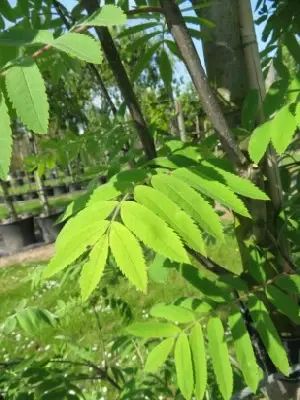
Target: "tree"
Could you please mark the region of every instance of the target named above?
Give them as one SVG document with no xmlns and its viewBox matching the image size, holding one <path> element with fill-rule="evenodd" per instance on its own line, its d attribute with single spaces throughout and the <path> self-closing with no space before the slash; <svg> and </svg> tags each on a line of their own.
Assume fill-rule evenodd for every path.
<svg viewBox="0 0 300 400">
<path fill-rule="evenodd" d="M 28 39 L 20 39 L 20 30 L 4 32 L 2 36 L 11 47 L 17 38 L 25 46 L 37 41 L 46 45 L 17 62 L 13 60 L 1 70 L 7 84 L 2 96 L 2 111 L 7 121 L 6 103 L 8 96 L 21 120 L 38 134 L 46 133 L 48 117 L 48 108 L 43 81 L 34 60 L 53 48 L 75 56 L 83 61 L 98 63 L 100 51 L 94 39 L 82 32 L 94 25 L 105 56 L 124 99 L 143 147 L 143 154 L 134 153 L 135 167 L 113 174 L 108 182 L 70 204 L 63 219 L 70 219 L 57 240 L 56 254 L 44 271 L 45 278 L 62 271 L 80 259 L 83 263 L 79 282 L 83 300 L 87 300 L 99 283 L 110 253 L 121 272 L 141 291 L 147 291 L 147 271 L 144 251 L 148 247 L 156 256 L 156 269 L 173 268 L 185 279 L 198 289 L 207 303 L 199 316 L 194 308 L 181 303 L 156 305 L 151 309 L 152 322 L 131 324 L 126 330 L 129 335 L 155 341 L 146 361 L 145 372 L 152 373 L 162 366 L 173 350 L 178 389 L 186 400 L 194 394 L 199 400 L 204 396 L 206 385 L 206 350 L 210 356 L 219 388 L 224 399 L 230 399 L 233 392 L 233 375 L 227 343 L 224 339 L 223 315 L 228 320 L 236 358 L 246 383 L 254 393 L 260 381 L 258 363 L 267 375 L 274 367 L 286 376 L 290 375 L 289 361 L 282 342 L 289 343 L 284 333 L 297 338 L 299 323 L 299 281 L 297 261 L 293 256 L 294 238 L 298 233 L 284 204 L 276 152 L 281 155 L 288 150 L 299 122 L 299 86 L 295 80 L 283 80 L 283 90 L 276 81 L 266 95 L 254 31 L 253 20 L 249 0 L 241 0 L 234 11 L 240 26 L 241 44 L 244 48 L 244 57 L 239 50 L 238 65 L 246 65 L 248 73 L 246 84 L 238 66 L 236 75 L 243 84 L 241 93 L 227 75 L 218 76 L 218 70 L 211 74 L 218 84 L 223 81 L 234 94 L 234 111 L 238 113 L 237 123 L 227 119 L 215 90 L 210 84 L 204 70 L 192 39 L 197 33 L 187 26 L 188 19 L 174 0 L 160 0 L 160 6 L 143 3 L 134 10 L 123 9 L 128 16 L 143 14 L 150 18 L 164 18 L 171 36 L 167 43 L 182 59 L 192 80 L 204 110 L 223 148 L 223 157 L 217 158 L 205 144 L 185 144 L 178 140 L 167 141 L 151 136 L 137 97 L 108 28 L 112 25 L 125 23 L 125 13 L 113 5 L 99 8 L 96 0 L 83 0 L 89 15 L 73 26 L 72 33 L 60 34 L 54 39 L 45 33 L 26 30 Z M 220 220 L 213 206 L 215 200 L 234 212 L 236 233 L 243 262 L 243 273 L 239 276 L 208 259 L 202 231 L 222 241 L 224 235 Z M 283 33 L 290 53 L 297 60 L 298 45 L 294 32 Z M 2 166 L 4 179 L 8 169 L 9 150 L 6 146 Z M 289 384 L 289 398 L 296 398 L 296 385 Z M 274 394 L 269 387 L 269 398 L 283 398 L 277 387 Z M 227 54 L 222 60 L 225 70 L 230 71 Z M 160 69 L 164 81 L 171 79 Z M 31 102 L 32 108 L 25 108 L 25 100 Z M 199 25 L 208 23 L 195 16 Z M 240 135 L 250 144 L 246 149 Z M 24 87 L 24 75 L 27 79 L 29 88 Z M 15 83 L 22 84 L 23 94 Z M 6 136 L 10 127 L 6 121 Z M 244 176 L 250 176 L 256 185 Z M 246 87 L 252 90 L 246 95 Z"/>
</svg>

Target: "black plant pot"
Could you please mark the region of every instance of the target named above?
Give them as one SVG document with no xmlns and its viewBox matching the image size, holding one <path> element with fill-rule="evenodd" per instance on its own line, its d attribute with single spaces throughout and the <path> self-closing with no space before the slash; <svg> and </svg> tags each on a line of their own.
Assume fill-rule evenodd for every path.
<svg viewBox="0 0 300 400">
<path fill-rule="evenodd" d="M 54 196 L 57 196 L 67 193 L 67 189 L 66 185 L 62 184 L 63 185 L 60 185 L 53 187 L 54 192 Z"/>
<path fill-rule="evenodd" d="M 56 220 L 58 219 L 61 214 L 61 212 L 57 212 L 59 213 L 55 213 L 48 216 L 43 216 L 35 217 L 35 220 L 40 230 L 43 239 L 46 243 L 50 243 L 54 241 L 63 227 L 64 226 L 64 222 L 59 224 L 55 224 Z"/>
<path fill-rule="evenodd" d="M 36 242 L 34 231 L 34 220 L 32 216 L 26 218 L 15 221 L 2 222 L 0 225 L 0 234 L 3 240 L 5 248 L 9 253 L 17 251 L 28 245 L 32 244 Z"/>
</svg>

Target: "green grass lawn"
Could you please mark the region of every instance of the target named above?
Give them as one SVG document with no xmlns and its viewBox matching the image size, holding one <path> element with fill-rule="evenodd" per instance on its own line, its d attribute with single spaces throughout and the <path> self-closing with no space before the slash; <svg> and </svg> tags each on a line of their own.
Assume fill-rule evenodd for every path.
<svg viewBox="0 0 300 400">
<path fill-rule="evenodd" d="M 104 278 L 99 285 L 99 293 L 103 288 L 107 288 L 108 293 L 106 297 L 101 296 L 95 307 L 102 326 L 102 333 L 99 332 L 98 322 L 91 305 L 81 303 L 77 278 L 73 280 L 69 278 L 65 284 L 61 283 L 57 277 L 45 282 L 42 286 L 33 287 L 32 280 L 42 268 L 42 264 L 30 264 L 13 266 L 0 270 L 0 324 L 8 317 L 23 300 L 28 299 L 26 307 L 35 306 L 47 309 L 59 317 L 59 323 L 54 327 L 45 326 L 33 337 L 25 333 L 17 326 L 11 334 L 1 336 L 0 362 L 8 362 L 15 359 L 27 357 L 32 354 L 53 357 L 63 353 L 68 359 L 80 361 L 84 350 L 79 350 L 79 346 L 83 347 L 92 360 L 99 365 L 103 365 L 104 359 L 109 363 L 114 362 L 110 346 L 111 341 L 117 336 L 124 334 L 125 322 L 122 317 L 119 309 L 114 307 L 113 301 L 108 299 L 121 299 L 128 304 L 136 321 L 146 321 L 149 317 L 149 311 L 152 305 L 158 302 L 171 302 L 178 298 L 187 296 L 198 297 L 200 293 L 191 285 L 181 277 L 177 270 L 170 270 L 167 283 L 155 283 L 149 280 L 148 291 L 146 295 L 135 289 L 128 281 L 121 277 L 112 285 L 107 285 L 109 277 Z M 216 244 L 212 243 L 208 244 L 208 253 L 211 258 L 229 269 L 238 272 L 242 269 L 236 242 L 233 237 L 227 236 L 226 243 Z M 85 387 L 89 394 L 88 399 L 116 400 L 116 392 L 105 382 L 86 383 Z M 139 362 L 134 350 L 120 361 L 126 367 L 136 366 Z M 214 400 L 219 400 L 219 395 L 215 394 Z M 103 353 L 102 346 L 105 342 L 105 352 Z M 99 391 L 103 394 L 99 398 Z"/>
</svg>

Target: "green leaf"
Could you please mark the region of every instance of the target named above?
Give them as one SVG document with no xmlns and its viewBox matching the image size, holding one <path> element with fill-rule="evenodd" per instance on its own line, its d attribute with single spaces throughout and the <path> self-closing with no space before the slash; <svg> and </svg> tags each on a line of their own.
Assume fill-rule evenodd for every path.
<svg viewBox="0 0 300 400">
<path fill-rule="evenodd" d="M 248 150 L 251 158 L 254 163 L 258 164 L 264 155 L 267 150 L 271 137 L 272 133 L 272 120 L 270 120 L 261 125 L 257 128 L 254 131 L 250 138 Z"/>
<path fill-rule="evenodd" d="M 161 31 L 156 31 L 144 35 L 133 41 L 129 43 L 130 51 L 132 51 L 132 52 L 138 49 L 142 48 L 154 37 L 161 34 Z"/>
<path fill-rule="evenodd" d="M 144 31 L 147 29 L 155 27 L 161 24 L 156 21 L 151 21 L 153 22 L 142 23 L 144 24 L 138 24 L 125 29 L 118 35 L 118 38 L 120 38 L 137 33 Z"/>
<path fill-rule="evenodd" d="M 231 366 L 229 358 L 229 354 L 227 345 L 224 336 L 224 331 L 223 326 L 221 320 L 217 317 L 211 317 L 207 325 L 207 330 L 209 347 L 209 351 L 212 359 L 213 367 L 216 378 L 220 391 L 222 395 L 225 400 L 230 400 L 232 395 L 233 387 L 233 375 Z"/>
<path fill-rule="evenodd" d="M 87 251 L 88 246 L 93 246 L 106 231 L 109 226 L 109 221 L 104 220 L 96 221 L 92 224 L 87 225 L 76 231 L 72 231 L 56 244 L 56 251 L 55 255 L 47 266 L 44 271 L 43 277 L 47 278 L 62 270 L 78 259 L 83 253 Z"/>
<path fill-rule="evenodd" d="M 244 101 L 242 109 L 242 127 L 247 130 L 250 131 L 254 128 L 259 106 L 259 97 L 257 89 L 253 89 L 248 92 L 248 93 Z"/>
<path fill-rule="evenodd" d="M 99 10 L 98 10 L 89 17 L 77 25 L 96 26 L 104 26 L 108 27 L 116 25 L 121 25 L 125 24 L 127 19 L 126 15 L 121 8 L 111 4 L 105 5 Z"/>
<path fill-rule="evenodd" d="M 10 124 L 10 120 L 4 96 L 0 90 L 0 119 L 1 123 L 0 144 L 0 179 L 6 180 L 8 175 L 11 157 L 12 151 L 12 133 Z"/>
<path fill-rule="evenodd" d="M 290 275 L 288 276 L 282 276 L 278 278 L 277 278 L 275 282 L 277 286 L 284 290 L 288 293 L 295 294 L 300 297 L 300 276 L 298 275 Z"/>
<path fill-rule="evenodd" d="M 158 63 L 161 76 L 166 88 L 169 88 L 172 82 L 172 68 L 171 63 L 166 51 L 163 48 L 162 50 L 159 54 L 158 59 Z"/>
<path fill-rule="evenodd" d="M 261 254 L 261 250 L 255 246 L 251 245 L 249 247 L 249 258 L 248 269 L 250 273 L 256 281 L 260 284 L 264 284 L 266 281 L 267 277 L 266 272 L 265 265 L 267 261 L 265 257 Z"/>
<path fill-rule="evenodd" d="M 150 338 L 173 337 L 178 336 L 176 335 L 182 331 L 176 326 L 168 323 L 149 322 L 145 323 L 135 323 L 126 328 L 126 331 L 130 334 L 141 337 Z"/>
<path fill-rule="evenodd" d="M 108 253 L 108 235 L 103 235 L 95 245 L 89 255 L 89 259 L 84 265 L 82 269 L 79 284 L 80 284 L 81 294 L 83 301 L 87 300 L 101 279 L 106 262 Z"/>
<path fill-rule="evenodd" d="M 152 349 L 147 358 L 146 365 L 145 363 L 144 371 L 148 373 L 154 373 L 161 367 L 168 357 L 173 347 L 175 341 L 174 338 L 168 338 L 163 341 L 158 345 Z"/>
<path fill-rule="evenodd" d="M 213 22 L 204 18 L 193 16 L 184 16 L 184 19 L 186 23 L 189 23 L 202 26 L 203 25 L 208 27 L 209 28 L 214 29 L 216 26 L 217 25 Z"/>
<path fill-rule="evenodd" d="M 194 383 L 193 368 L 191 355 L 191 351 L 188 339 L 185 333 L 181 332 L 176 342 L 175 347 L 175 363 L 177 379 L 178 385 L 183 397 L 187 400 L 191 399 L 191 396 L 193 391 Z"/>
<path fill-rule="evenodd" d="M 244 178 L 238 176 L 223 169 L 216 167 L 209 162 L 204 161 L 200 164 L 205 168 L 197 167 L 197 170 L 202 171 L 204 175 L 207 174 L 207 176 L 216 180 L 222 181 L 234 192 L 243 196 L 254 199 L 261 200 L 269 200 L 268 196 L 261 190 L 250 181 Z"/>
<path fill-rule="evenodd" d="M 150 311 L 150 315 L 156 318 L 163 318 L 173 322 L 184 323 L 188 323 L 194 321 L 195 321 L 195 317 L 193 313 L 190 311 L 184 308 L 178 306 L 172 305 L 168 305 L 161 303 L 160 303 L 153 306 Z"/>
<path fill-rule="evenodd" d="M 300 63 L 300 46 L 296 36 L 291 32 L 287 32 L 284 36 L 284 43 L 287 47 L 290 53 L 294 59 L 297 65 L 299 65 Z"/>
<path fill-rule="evenodd" d="M 300 320 L 299 315 L 299 307 L 297 303 L 291 298 L 285 294 L 279 289 L 272 285 L 268 285 L 266 289 L 266 293 L 269 300 L 277 309 L 278 310 L 288 317 L 297 324 L 299 324 Z"/>
<path fill-rule="evenodd" d="M 56 317 L 48 311 L 35 307 L 31 307 L 20 310 L 16 315 L 16 319 L 21 327 L 27 334 L 31 336 L 35 336 L 36 334 L 45 324 L 49 326 L 54 326 L 54 324 Z"/>
<path fill-rule="evenodd" d="M 200 230 L 196 226 L 190 216 L 181 210 L 175 203 L 162 193 L 150 187 L 144 186 L 135 186 L 134 193 L 135 200 L 149 209 L 169 224 L 182 238 L 189 247 L 203 254 L 206 254 L 205 247 Z"/>
<path fill-rule="evenodd" d="M 114 199 L 127 192 L 134 187 L 134 185 L 133 181 L 126 181 L 116 182 L 112 180 L 111 180 L 107 183 L 106 183 L 95 190 L 93 192 L 90 196 L 90 198 L 87 204 L 89 205 L 93 205 L 94 203 L 98 203 L 99 201 L 108 200 Z"/>
<path fill-rule="evenodd" d="M 258 388 L 259 378 L 259 371 L 250 337 L 239 309 L 237 306 L 233 306 L 229 315 L 229 324 L 233 338 L 233 342 L 238 362 L 242 371 L 244 378 L 246 383 L 255 394 Z"/>
<path fill-rule="evenodd" d="M 147 49 L 142 55 L 139 59 L 132 72 L 131 79 L 135 82 L 139 77 L 143 71 L 150 63 L 155 53 L 161 45 L 162 41 L 160 41 L 156 43 L 147 48 Z"/>
<path fill-rule="evenodd" d="M 189 34 L 190 32 L 191 37 L 200 40 L 204 40 L 211 41 L 211 36 L 208 34 L 201 32 L 198 30 L 190 28 L 188 28 Z"/>
<path fill-rule="evenodd" d="M 265 116 L 266 119 L 270 118 L 274 113 L 277 110 L 281 107 L 282 107 L 285 101 L 285 97 L 288 87 L 289 81 L 284 79 L 283 79 L 276 81 L 272 84 L 267 93 L 263 103 L 263 107 Z"/>
<path fill-rule="evenodd" d="M 195 384 L 194 394 L 195 394 L 197 400 L 202 400 L 204 396 L 206 390 L 207 380 L 207 365 L 206 360 L 204 339 L 202 329 L 200 324 L 197 321 L 191 330 L 189 339 L 192 356 L 194 370 Z"/>
<path fill-rule="evenodd" d="M 133 202 L 127 201 L 122 203 L 121 208 L 121 216 L 123 221 L 127 228 L 131 230 L 145 245 L 157 252 L 174 261 L 181 262 L 185 262 L 189 263 L 189 259 L 185 250 L 179 238 L 166 223 L 166 222 L 142 205 Z"/>
<path fill-rule="evenodd" d="M 152 176 L 151 183 L 153 187 L 161 192 L 176 203 L 202 227 L 204 231 L 221 240 L 224 240 L 222 229 L 222 225 L 218 216 L 211 205 L 202 198 L 203 197 L 183 181 L 172 176 L 164 174 Z"/>
<path fill-rule="evenodd" d="M 213 180 L 206 175 L 194 168 L 179 168 L 173 172 L 174 176 L 189 184 L 202 193 L 207 196 L 219 202 L 225 206 L 229 208 L 242 215 L 250 218 L 250 215 L 244 204 L 229 188 L 222 184 Z"/>
<path fill-rule="evenodd" d="M 118 266 L 127 278 L 138 288 L 144 292 L 146 292 L 147 286 L 147 277 L 145 261 L 141 247 L 134 235 L 124 226 L 118 222 L 113 221 L 111 225 L 109 240 L 110 248 Z"/>
<path fill-rule="evenodd" d="M 100 201 L 96 204 L 94 204 L 85 208 L 81 211 L 74 217 L 69 220 L 60 233 L 56 241 L 56 247 L 58 248 L 64 245 L 66 242 L 71 240 L 73 235 L 77 235 L 83 227 L 93 226 L 95 224 L 99 221 L 103 220 L 110 216 L 110 215 L 119 203 L 116 201 Z"/>
<path fill-rule="evenodd" d="M 102 55 L 99 43 L 94 39 L 84 34 L 74 33 L 68 33 L 63 35 L 56 39 L 53 43 L 53 47 L 70 55 L 74 57 L 87 62 L 96 64 L 100 64 L 102 60 Z"/>
<path fill-rule="evenodd" d="M 254 325 L 260 336 L 267 350 L 269 356 L 273 363 L 284 375 L 288 376 L 290 371 L 289 364 L 286 352 L 284 346 L 276 329 L 263 302 L 254 295 L 249 295 L 248 305 L 252 319 L 253 319 Z"/>
<path fill-rule="evenodd" d="M 11 22 L 15 22 L 16 17 L 15 19 L 14 11 L 10 4 L 8 0 L 1 0 L 0 9 L 0 15 L 1 13 L 4 17 L 6 19 Z"/>
<path fill-rule="evenodd" d="M 14 28 L 0 33 L 0 46 L 17 47 L 34 45 L 39 44 L 51 44 L 53 41 L 53 36 L 51 32 L 47 30 L 38 30 L 28 29 Z"/>
<path fill-rule="evenodd" d="M 35 63 L 32 59 L 25 59 L 22 63 L 9 69 L 6 76 L 6 86 L 9 98 L 13 105 L 19 118 L 28 128 L 36 133 L 43 134 L 47 133 L 48 129 L 49 111 L 49 106 L 46 93 L 45 83 L 39 70 Z"/>
<path fill-rule="evenodd" d="M 290 103 L 279 110 L 272 121 L 272 128 L 271 139 L 277 152 L 280 154 L 284 153 L 288 146 L 291 142 L 296 130 L 297 126 L 296 119 L 292 112 Z"/>
<path fill-rule="evenodd" d="M 166 259 L 165 257 L 160 255 L 161 254 L 155 254 L 155 256 L 153 260 L 148 267 L 148 273 L 150 278 L 153 282 L 160 283 L 166 282 L 168 279 L 168 274 L 169 276 L 168 270 L 169 269 L 164 266 Z"/>
</svg>

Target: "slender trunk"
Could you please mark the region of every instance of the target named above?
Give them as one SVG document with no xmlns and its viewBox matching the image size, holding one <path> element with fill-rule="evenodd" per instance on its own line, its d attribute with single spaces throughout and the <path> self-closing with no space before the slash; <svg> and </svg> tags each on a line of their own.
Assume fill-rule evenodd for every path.
<svg viewBox="0 0 300 400">
<path fill-rule="evenodd" d="M 181 104 L 178 100 L 176 103 L 176 110 L 178 122 L 179 132 L 180 137 L 183 142 L 186 142 L 187 140 L 186 131 L 184 121 L 184 117 Z"/>
<path fill-rule="evenodd" d="M 9 195 L 8 186 L 6 182 L 0 179 L 0 181 L 1 187 L 3 192 L 4 202 L 9 211 L 9 217 L 10 217 L 14 220 L 18 220 L 18 216 L 15 208 L 14 205 L 13 201 Z"/>
<path fill-rule="evenodd" d="M 109 65 L 114 75 L 126 104 L 130 112 L 136 131 L 143 146 L 146 156 L 150 159 L 157 157 L 153 138 L 150 134 L 145 120 L 143 116 L 132 86 L 115 45 L 109 30 L 105 27 L 96 27 L 95 29 L 98 37 L 101 43 L 102 48 Z M 98 0 L 83 0 L 83 4 L 89 14 L 91 14 L 99 8 Z"/>
<path fill-rule="evenodd" d="M 200 59 L 193 42 L 186 27 L 185 23 L 178 6 L 174 0 L 159 0 L 164 11 L 167 23 L 177 45 L 197 91 L 204 110 L 210 119 L 219 137 L 225 151 L 231 159 L 233 164 L 241 166 L 247 161 L 235 141 L 225 118 L 223 114 L 216 96 L 209 84 Z"/>
</svg>

